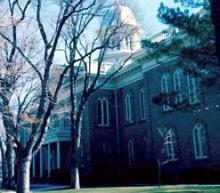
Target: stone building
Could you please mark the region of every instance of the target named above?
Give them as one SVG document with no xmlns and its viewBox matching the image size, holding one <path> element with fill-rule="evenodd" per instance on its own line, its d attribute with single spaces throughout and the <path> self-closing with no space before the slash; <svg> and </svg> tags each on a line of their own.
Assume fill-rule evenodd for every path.
<svg viewBox="0 0 220 193">
<path fill-rule="evenodd" d="M 158 163 L 161 165 L 162 179 L 166 183 L 183 182 L 215 182 L 209 177 L 220 172 L 220 134 L 219 130 L 220 120 L 220 95 L 210 89 L 202 93 L 202 87 L 196 77 L 192 74 L 184 73 L 184 70 L 177 66 L 178 58 L 172 58 L 161 55 L 160 60 L 145 57 L 151 50 L 142 50 L 140 44 L 141 30 L 131 10 L 127 7 L 119 5 L 118 17 L 136 29 L 133 34 L 125 38 L 116 49 L 107 51 L 103 65 L 103 76 L 107 75 L 109 71 L 117 65 L 132 52 L 133 56 L 129 63 L 110 81 L 102 88 L 95 92 L 88 101 L 83 118 L 81 150 L 81 175 L 83 182 L 91 183 L 95 182 L 104 183 L 122 181 L 132 183 L 136 182 L 151 183 L 157 183 Z M 67 94 L 61 97 L 57 107 L 58 111 L 53 115 L 50 128 L 45 141 L 39 153 L 34 157 L 32 165 L 32 179 L 44 179 L 49 177 L 52 181 L 57 178 L 60 183 L 69 176 L 70 145 L 70 126 L 68 112 L 69 99 Z M 169 93 L 173 91 L 177 93 L 172 99 L 176 105 L 187 99 L 192 108 L 188 111 L 175 110 L 170 104 L 170 98 L 166 97 L 166 103 L 159 105 L 154 104 L 152 99 L 160 93 Z M 169 29 L 158 34 L 149 40 L 153 42 L 167 41 L 178 33 L 178 30 Z M 104 19 L 102 23 L 103 27 L 109 24 Z"/>
</svg>

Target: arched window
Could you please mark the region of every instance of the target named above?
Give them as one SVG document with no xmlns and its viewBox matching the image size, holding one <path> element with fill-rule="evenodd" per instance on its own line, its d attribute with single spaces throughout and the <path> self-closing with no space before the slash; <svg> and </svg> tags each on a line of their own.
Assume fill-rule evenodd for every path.
<svg viewBox="0 0 220 193">
<path fill-rule="evenodd" d="M 135 160 L 134 149 L 134 140 L 131 140 L 131 138 L 128 142 L 128 161 L 129 165 L 132 165 L 133 164 Z"/>
<path fill-rule="evenodd" d="M 103 108 L 103 125 L 108 125 L 109 124 L 109 120 L 107 119 L 109 119 L 108 112 L 108 102 L 106 98 L 103 98 L 102 104 Z"/>
<path fill-rule="evenodd" d="M 53 124 L 52 125 L 57 128 L 61 127 L 60 126 L 60 123 L 59 116 L 55 114 L 55 116 L 54 114 L 52 121 L 53 119 Z"/>
<path fill-rule="evenodd" d="M 192 71 L 194 70 L 189 70 L 187 73 L 187 83 L 188 89 L 189 103 L 191 104 L 195 104 L 199 102 L 198 96 L 197 83 L 196 78 L 193 72 Z"/>
<path fill-rule="evenodd" d="M 98 116 L 98 125 L 101 126 L 108 126 L 109 124 L 109 113 L 108 100 L 105 98 L 99 98 L 97 102 Z"/>
<path fill-rule="evenodd" d="M 175 96 L 175 103 L 178 104 L 182 102 L 183 100 L 183 73 L 182 69 L 179 68 L 175 70 L 173 77 L 174 90 L 176 95 Z"/>
<path fill-rule="evenodd" d="M 106 156 L 106 143 L 101 142 L 99 145 L 100 150 L 99 148 L 100 154 L 100 161 L 104 162 L 103 161 L 105 160 Z"/>
<path fill-rule="evenodd" d="M 99 144 L 100 148 L 99 146 L 100 150 L 99 149 L 100 153 L 100 162 L 101 160 L 103 164 L 111 164 L 112 157 L 111 154 L 111 145 L 109 143 L 105 142 L 102 142 Z"/>
<path fill-rule="evenodd" d="M 142 120 L 146 118 L 145 105 L 145 99 L 144 90 L 142 89 L 141 88 L 139 96 L 140 110 L 140 119 Z"/>
<path fill-rule="evenodd" d="M 207 148 L 207 144 L 206 131 L 204 125 L 200 123 L 197 123 L 193 128 L 193 140 L 194 146 L 195 158 L 198 159 L 206 159 L 208 156 Z"/>
<path fill-rule="evenodd" d="M 133 122 L 132 113 L 132 108 L 131 99 L 131 95 L 129 94 L 127 94 L 125 98 L 125 116 L 126 120 L 128 123 L 132 123 Z"/>
<path fill-rule="evenodd" d="M 177 148 L 176 135 L 174 130 L 170 128 L 170 129 L 167 130 L 164 137 L 164 147 L 166 156 L 166 160 L 169 161 L 173 161 L 177 160 Z"/>
<path fill-rule="evenodd" d="M 125 42 L 126 48 L 132 50 L 132 37 L 130 36 L 126 36 L 125 38 Z"/>
<path fill-rule="evenodd" d="M 70 126 L 70 119 L 68 117 L 64 117 L 63 122 L 64 127 L 67 128 Z"/>
<path fill-rule="evenodd" d="M 121 46 L 120 48 L 120 43 L 118 43 L 116 47 L 117 50 L 120 50 Z"/>
<path fill-rule="evenodd" d="M 161 89 L 163 96 L 163 109 L 164 111 L 168 111 L 172 109 L 170 106 L 171 100 L 170 91 L 171 93 L 171 88 L 170 75 L 166 73 L 164 74 L 163 75 L 161 79 Z"/>
<path fill-rule="evenodd" d="M 102 100 L 100 99 L 98 99 L 97 104 L 98 114 L 97 112 L 98 118 L 98 125 L 101 125 L 102 123 Z"/>
<path fill-rule="evenodd" d="M 65 113 L 63 119 L 63 125 L 65 129 L 68 129 L 70 126 L 70 117 L 68 113 Z"/>
<path fill-rule="evenodd" d="M 146 137 L 144 137 L 143 142 L 143 148 L 144 158 L 147 159 L 148 157 L 148 142 Z"/>
<path fill-rule="evenodd" d="M 129 47 L 129 37 L 127 35 L 125 38 L 125 43 L 127 50 Z"/>
</svg>

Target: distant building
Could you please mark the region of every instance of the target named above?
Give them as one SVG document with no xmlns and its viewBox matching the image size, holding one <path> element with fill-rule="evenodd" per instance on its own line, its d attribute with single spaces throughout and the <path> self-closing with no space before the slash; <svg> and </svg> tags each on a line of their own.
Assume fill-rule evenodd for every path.
<svg viewBox="0 0 220 193">
<path fill-rule="evenodd" d="M 197 78 L 191 74 L 184 73 L 182 69 L 176 65 L 179 59 L 163 56 L 159 62 L 153 58 L 146 58 L 147 51 L 141 50 L 140 41 L 141 31 L 131 10 L 127 7 L 119 5 L 118 17 L 137 29 L 132 36 L 126 37 L 115 50 L 109 50 L 105 58 L 103 68 L 103 76 L 107 75 L 111 69 L 130 54 L 131 50 L 134 54 L 132 60 L 107 84 L 101 89 L 94 93 L 89 100 L 83 117 L 81 151 L 81 176 L 83 181 L 108 183 L 116 181 L 153 183 L 157 183 L 157 160 L 162 164 L 162 180 L 167 183 L 180 182 L 188 183 L 193 182 L 209 182 L 212 176 L 220 172 L 220 118 L 220 93 L 211 92 L 212 87 L 204 94 Z M 45 141 L 39 153 L 34 157 L 32 165 L 32 179 L 49 179 L 53 180 L 58 177 L 59 183 L 69 176 L 70 144 L 70 125 L 68 109 L 69 100 L 67 92 L 62 96 L 51 120 L 51 124 Z M 170 106 L 169 99 L 162 105 L 153 104 L 152 99 L 160 93 L 168 93 L 172 91 L 177 93 L 173 99 L 176 104 L 181 103 L 183 99 L 187 99 L 192 107 L 193 111 L 177 111 Z M 173 29 L 165 31 L 150 39 L 153 42 L 159 42 L 170 38 L 179 31 Z M 103 27 L 108 26 L 108 21 L 102 20 Z"/>
</svg>

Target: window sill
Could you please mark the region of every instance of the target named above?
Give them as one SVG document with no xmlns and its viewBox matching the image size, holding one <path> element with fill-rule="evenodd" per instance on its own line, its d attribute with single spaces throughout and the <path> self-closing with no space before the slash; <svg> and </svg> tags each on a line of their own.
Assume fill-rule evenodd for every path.
<svg viewBox="0 0 220 193">
<path fill-rule="evenodd" d="M 131 121 L 131 122 L 126 121 L 125 124 L 127 126 L 135 124 L 135 121 Z"/>
<path fill-rule="evenodd" d="M 208 158 L 208 156 L 204 156 L 202 157 L 195 157 L 195 161 L 201 161 L 209 159 Z"/>
<path fill-rule="evenodd" d="M 142 118 L 140 118 L 139 122 L 145 122 L 146 121 L 146 117 Z"/>
<path fill-rule="evenodd" d="M 96 126 L 101 127 L 109 127 L 110 125 L 111 124 L 102 125 L 104 124 L 99 124 Z"/>
<path fill-rule="evenodd" d="M 178 160 L 178 158 L 173 158 L 168 160 L 167 160 L 162 163 L 162 165 L 169 164 L 167 163 L 177 162 Z"/>
</svg>

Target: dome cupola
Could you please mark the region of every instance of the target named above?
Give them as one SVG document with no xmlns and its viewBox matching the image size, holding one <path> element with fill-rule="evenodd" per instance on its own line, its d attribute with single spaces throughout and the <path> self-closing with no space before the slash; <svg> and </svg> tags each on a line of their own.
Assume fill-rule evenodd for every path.
<svg viewBox="0 0 220 193">
<path fill-rule="evenodd" d="M 122 62 L 132 54 L 130 53 L 135 53 L 141 49 L 141 41 L 140 43 L 142 31 L 136 20 L 135 16 L 130 8 L 121 4 L 118 0 L 114 5 L 109 7 L 105 12 L 100 24 L 101 26 L 101 31 L 102 29 L 104 36 L 109 29 L 110 33 L 112 31 L 116 31 L 113 29 L 117 29 L 117 32 L 110 38 L 109 43 L 109 47 L 105 55 L 104 62 L 107 64 L 115 66 L 120 65 L 121 61 Z M 101 38 L 102 40 L 102 35 Z"/>
<path fill-rule="evenodd" d="M 119 22 L 124 24 L 125 25 L 137 26 L 137 22 L 134 15 L 132 11 L 129 7 L 124 6 L 117 3 L 117 4 L 109 8 L 103 18 L 101 22 L 101 27 L 104 29 L 109 27 Z"/>
</svg>

